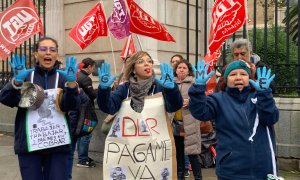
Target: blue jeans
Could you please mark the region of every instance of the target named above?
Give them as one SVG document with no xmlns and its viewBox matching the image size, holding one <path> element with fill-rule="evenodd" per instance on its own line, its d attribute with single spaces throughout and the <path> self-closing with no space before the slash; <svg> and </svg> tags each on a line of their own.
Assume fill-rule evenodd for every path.
<svg viewBox="0 0 300 180">
<path fill-rule="evenodd" d="M 77 139 L 73 139 L 72 142 L 72 148 L 68 158 L 67 170 L 68 172 L 68 180 L 71 180 L 72 178 L 72 171 L 74 156 L 75 148 L 76 150 Z"/>
<path fill-rule="evenodd" d="M 77 140 L 77 144 L 78 158 L 79 161 L 87 161 L 89 160 L 88 155 L 90 140 L 92 136 L 92 133 L 89 133 L 91 134 L 82 137 Z"/>
<path fill-rule="evenodd" d="M 189 162 L 189 158 L 186 154 L 184 157 L 185 161 L 185 169 L 189 169 L 190 161 Z"/>
</svg>

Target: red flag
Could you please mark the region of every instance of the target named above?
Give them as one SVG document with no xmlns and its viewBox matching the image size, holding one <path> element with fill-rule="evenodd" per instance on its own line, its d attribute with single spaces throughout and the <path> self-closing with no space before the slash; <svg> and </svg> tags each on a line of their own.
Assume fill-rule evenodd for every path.
<svg viewBox="0 0 300 180">
<path fill-rule="evenodd" d="M 246 11 L 245 0 L 226 0 L 228 1 L 220 0 L 216 0 L 212 9 L 212 23 L 210 29 L 209 50 L 211 54 L 218 51 L 221 47 L 223 42 L 231 35 L 237 31 L 246 21 Z"/>
<path fill-rule="evenodd" d="M 175 42 L 174 38 L 170 35 L 166 29 L 162 24 L 155 20 L 141 8 L 132 0 L 127 0 L 127 3 L 130 10 L 130 32 L 143 35 L 154 38 L 159 40 L 166 41 Z"/>
<path fill-rule="evenodd" d="M 35 7 L 32 0 L 17 0 L 17 1 L 0 14 L 0 57 L 3 59 L 7 59 L 8 55 L 19 45 L 30 38 L 30 37 L 38 32 L 43 36 L 43 27 L 41 19 L 39 17 Z"/>
<path fill-rule="evenodd" d="M 81 49 L 85 48 L 90 44 L 99 36 L 107 36 L 107 27 L 105 15 L 103 12 L 102 8 L 102 4 L 99 2 L 84 16 L 82 20 L 73 27 L 69 33 L 69 36 L 79 45 Z"/>
<path fill-rule="evenodd" d="M 129 27 L 130 25 L 130 18 L 128 13 L 126 9 L 126 6 L 123 0 L 115 0 L 114 3 L 114 7 L 112 15 L 109 17 L 107 21 L 108 27 L 110 31 L 117 40 L 122 39 L 130 35 Z"/>
<path fill-rule="evenodd" d="M 135 53 L 136 53 L 136 49 L 134 43 L 132 35 L 129 35 L 127 39 L 125 45 L 122 50 L 120 57 L 124 60 L 127 58 L 125 57 L 127 57 Z"/>
</svg>

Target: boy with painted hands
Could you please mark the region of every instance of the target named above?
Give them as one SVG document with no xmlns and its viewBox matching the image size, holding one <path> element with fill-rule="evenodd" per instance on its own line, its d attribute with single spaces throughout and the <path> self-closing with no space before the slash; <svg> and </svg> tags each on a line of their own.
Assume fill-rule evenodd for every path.
<svg viewBox="0 0 300 180">
<path fill-rule="evenodd" d="M 189 90 L 190 102 L 190 110 L 193 116 L 197 119 L 206 120 L 215 119 L 218 143 L 216 149 L 217 153 L 216 172 L 219 180 L 225 180 L 230 179 L 232 180 L 251 179 L 255 180 L 260 179 L 266 179 L 267 174 L 276 174 L 275 155 L 274 156 L 275 143 L 274 130 L 273 125 L 278 121 L 279 113 L 272 95 L 272 91 L 269 87 L 271 81 L 274 79 L 275 75 L 271 76 L 271 70 L 267 70 L 266 68 L 258 69 L 258 77 L 256 81 L 250 79 L 251 75 L 250 67 L 244 61 L 238 60 L 231 62 L 227 67 L 224 74 L 224 85 L 221 91 L 207 96 L 205 95 L 206 83 L 210 77 L 215 73 L 213 72 L 207 73 L 209 64 L 205 64 L 203 59 L 194 70 L 197 75 L 195 82 Z"/>
</svg>

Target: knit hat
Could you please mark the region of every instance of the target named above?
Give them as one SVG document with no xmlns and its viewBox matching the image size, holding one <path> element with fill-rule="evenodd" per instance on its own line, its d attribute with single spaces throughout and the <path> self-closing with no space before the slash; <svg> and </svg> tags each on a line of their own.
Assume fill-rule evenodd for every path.
<svg viewBox="0 0 300 180">
<path fill-rule="evenodd" d="M 232 70 L 238 69 L 242 69 L 246 71 L 249 75 L 249 77 L 251 73 L 250 68 L 250 67 L 245 61 L 241 60 L 236 60 L 232 62 L 227 66 L 227 67 L 224 74 L 224 78 L 227 79 L 227 77 Z"/>
</svg>

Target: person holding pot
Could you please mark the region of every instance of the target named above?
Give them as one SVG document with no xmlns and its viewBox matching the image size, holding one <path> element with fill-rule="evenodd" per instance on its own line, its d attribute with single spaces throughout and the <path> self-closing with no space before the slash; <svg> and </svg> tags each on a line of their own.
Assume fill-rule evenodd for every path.
<svg viewBox="0 0 300 180">
<path fill-rule="evenodd" d="M 63 180 L 67 179 L 68 172 L 67 169 L 67 163 L 71 148 L 71 140 L 68 125 L 68 117 L 62 112 L 67 112 L 71 110 L 79 110 L 80 104 L 80 100 L 78 96 L 78 86 L 76 82 L 76 74 L 78 66 L 74 57 L 66 58 L 66 66 L 65 70 L 58 70 L 59 61 L 57 61 L 58 53 L 58 45 L 55 39 L 48 37 L 43 37 L 38 40 L 34 48 L 34 55 L 37 60 L 36 66 L 32 69 L 26 69 L 26 61 L 24 55 L 21 59 L 17 54 L 13 58 L 13 62 L 9 62 L 15 77 L 0 91 L 0 102 L 5 105 L 11 107 L 18 107 L 15 122 L 15 137 L 14 148 L 15 152 L 18 156 L 20 172 L 23 180 L 51 180 L 49 179 Z M 35 106 L 31 103 L 35 101 L 36 94 L 32 92 L 30 97 L 24 97 L 27 85 L 32 83 L 39 89 L 44 89 L 44 98 L 42 101 L 38 100 L 35 102 L 43 102 Z M 29 101 L 29 103 L 19 103 Z"/>
</svg>

